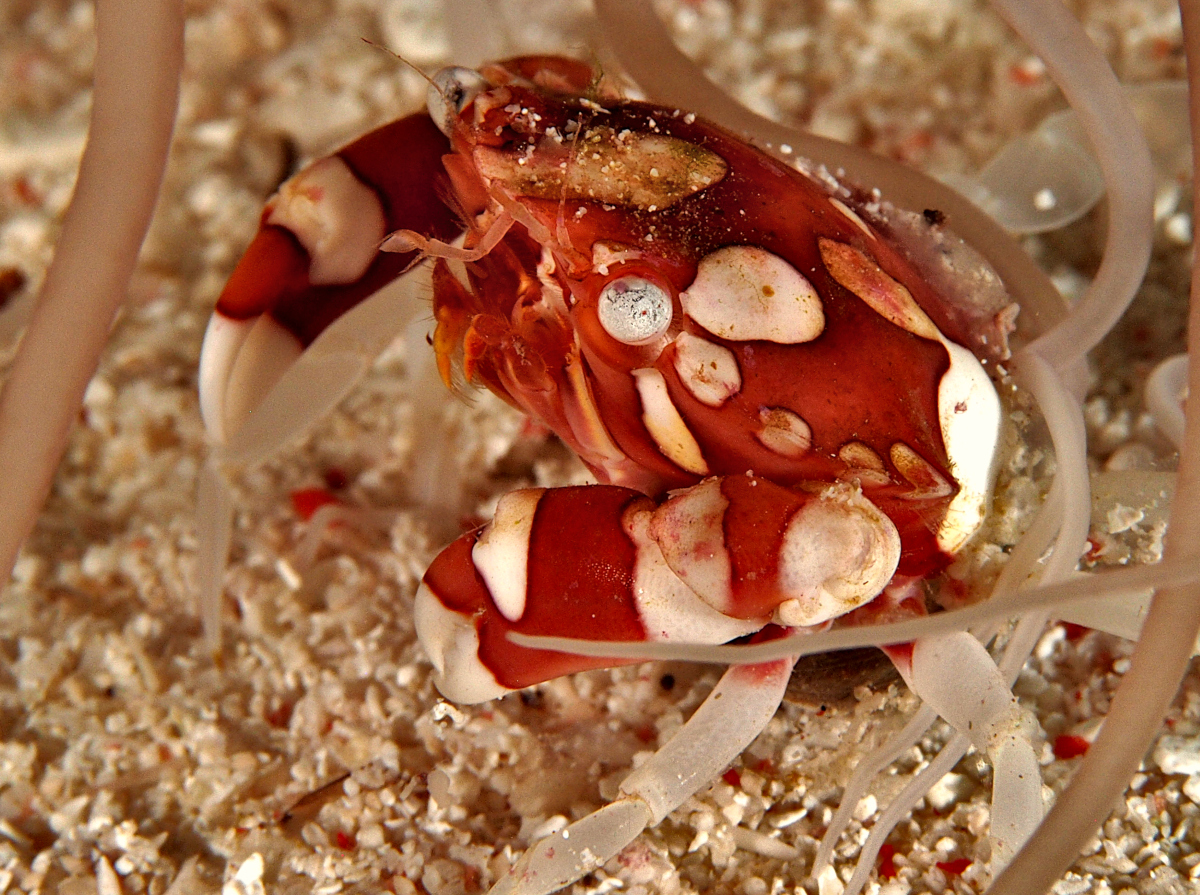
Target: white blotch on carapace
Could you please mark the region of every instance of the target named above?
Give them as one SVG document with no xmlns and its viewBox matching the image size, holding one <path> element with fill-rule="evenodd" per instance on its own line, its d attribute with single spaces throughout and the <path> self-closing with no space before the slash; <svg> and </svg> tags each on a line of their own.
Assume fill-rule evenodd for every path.
<svg viewBox="0 0 1200 895">
<path fill-rule="evenodd" d="M 676 641 L 698 643 L 722 643 L 759 630 L 763 624 L 763 619 L 739 619 L 728 616 L 700 598 L 691 583 L 707 590 L 715 586 L 723 589 L 726 595 L 721 602 L 729 602 L 729 563 L 722 548 L 711 569 L 684 568 L 687 584 L 667 562 L 652 530 L 657 529 L 659 536 L 664 536 L 664 530 L 677 524 L 679 507 L 668 503 L 652 511 L 643 506 L 631 508 L 623 520 L 624 530 L 636 547 L 633 592 L 640 620 L 650 641 Z M 723 499 L 717 521 L 719 534 L 720 517 L 724 511 Z M 698 576 L 709 581 L 707 585 L 698 580 Z"/>
<path fill-rule="evenodd" d="M 659 546 L 668 565 L 702 600 L 718 612 L 728 614 L 733 611 L 732 572 L 724 537 L 724 516 L 729 504 L 722 491 L 720 479 L 710 479 L 672 497 L 654 512 L 649 532 Z"/>
<path fill-rule="evenodd" d="M 755 435 L 759 442 L 774 453 L 791 458 L 801 457 L 811 449 L 812 441 L 812 429 L 803 418 L 794 412 L 785 408 L 763 407 L 759 413 L 761 428 L 756 431 Z"/>
<path fill-rule="evenodd" d="M 796 512 L 789 522 L 783 539 L 778 566 L 781 591 L 789 597 L 777 608 L 776 617 L 781 624 L 792 626 L 810 626 L 840 616 L 874 599 L 883 589 L 894 573 L 900 557 L 901 543 L 895 524 L 854 486 L 834 485 Z"/>
<path fill-rule="evenodd" d="M 718 337 L 731 340 L 764 340 L 782 344 L 796 344 L 811 341 L 823 331 L 825 323 L 823 308 L 819 295 L 810 282 L 787 261 L 761 248 L 750 246 L 727 246 L 711 253 L 700 260 L 694 281 L 680 296 L 684 312 L 701 327 Z"/>
<path fill-rule="evenodd" d="M 664 456 L 686 471 L 701 475 L 707 474 L 709 470 L 696 439 L 685 423 L 671 399 L 663 375 L 652 367 L 632 370 L 642 407 L 642 421 L 648 433 Z"/>
<path fill-rule="evenodd" d="M 910 446 L 902 442 L 895 442 L 890 449 L 890 457 L 894 466 L 903 478 L 913 485 L 916 490 L 911 497 L 923 499 L 934 499 L 947 496 L 953 491 L 953 486 L 923 457 Z"/>
<path fill-rule="evenodd" d="M 883 460 L 877 452 L 861 441 L 851 441 L 842 445 L 838 453 L 838 458 L 854 471 L 854 477 L 861 481 L 868 481 L 874 484 L 885 485 L 890 482 Z"/>
<path fill-rule="evenodd" d="M 725 347 L 682 331 L 674 341 L 675 348 L 674 367 L 683 385 L 694 398 L 707 406 L 719 407 L 742 389 L 742 382 L 738 363 L 733 353 Z"/>
</svg>

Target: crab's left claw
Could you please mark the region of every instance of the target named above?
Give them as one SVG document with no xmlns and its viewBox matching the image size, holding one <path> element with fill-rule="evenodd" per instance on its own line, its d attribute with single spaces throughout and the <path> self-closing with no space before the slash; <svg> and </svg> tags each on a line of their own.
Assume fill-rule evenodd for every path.
<svg viewBox="0 0 1200 895">
<path fill-rule="evenodd" d="M 453 211 L 439 198 L 437 186 L 444 175 L 441 158 L 449 151 L 448 141 L 424 112 L 381 127 L 327 157 L 314 162 L 286 181 L 266 206 L 258 232 L 219 299 L 205 337 L 200 364 L 201 412 L 210 435 L 234 455 L 263 455 L 330 408 L 353 382 L 354 376 L 395 332 L 396 323 L 380 332 L 377 319 L 359 321 L 330 346 L 317 338 L 347 313 L 381 292 L 417 260 L 417 252 L 380 253 L 377 248 L 389 232 L 406 229 L 433 239 L 451 239 L 461 228 Z M 308 379 L 272 403 L 273 426 L 248 425 L 263 406 L 264 398 L 302 357 L 309 363 Z"/>
</svg>

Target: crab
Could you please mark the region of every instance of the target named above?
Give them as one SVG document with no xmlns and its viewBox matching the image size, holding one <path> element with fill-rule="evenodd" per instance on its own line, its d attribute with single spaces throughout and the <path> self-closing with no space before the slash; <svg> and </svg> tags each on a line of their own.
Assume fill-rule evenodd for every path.
<svg viewBox="0 0 1200 895">
<path fill-rule="evenodd" d="M 210 322 L 201 360 L 201 406 L 216 442 L 236 441 L 266 394 L 333 320 L 423 259 L 433 259 L 434 348 L 445 385 L 481 384 L 556 433 L 595 475 L 598 485 L 516 491 L 500 499 L 493 520 L 455 540 L 431 564 L 415 601 L 415 624 L 445 698 L 460 703 L 482 702 L 572 672 L 637 660 L 574 655 L 515 643 L 514 635 L 589 638 L 600 641 L 714 643 L 921 617 L 937 602 L 937 581 L 986 516 L 1002 408 L 984 364 L 1004 358 L 1014 311 L 994 272 L 943 229 L 939 212 L 903 213 L 809 165 L 788 165 L 690 112 L 620 99 L 589 65 L 558 57 L 522 57 L 473 69 L 445 68 L 430 80 L 429 109 L 385 126 L 295 174 L 266 205 L 258 234 L 229 280 Z M 536 844 L 492 891 L 548 894 L 601 865 L 723 769 L 759 734 L 781 701 L 795 657 L 733 667 L 681 732 L 621 785 L 622 798 Z M 886 648 L 911 688 L 991 756 L 998 780 L 1026 780 L 996 805 L 992 829 L 998 861 L 1013 853 L 1041 816 L 1040 780 L 1025 717 L 982 644 L 965 631 Z M 940 253 L 966 269 L 924 271 L 908 258 Z M 949 679 L 977 696 L 956 699 Z"/>
</svg>

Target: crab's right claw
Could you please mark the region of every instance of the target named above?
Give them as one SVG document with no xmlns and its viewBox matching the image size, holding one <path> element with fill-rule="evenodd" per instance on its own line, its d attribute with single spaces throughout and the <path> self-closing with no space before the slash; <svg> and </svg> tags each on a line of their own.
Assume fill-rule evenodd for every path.
<svg viewBox="0 0 1200 895">
<path fill-rule="evenodd" d="M 462 227 L 439 196 L 437 186 L 444 174 L 442 159 L 449 150 L 448 141 L 425 113 L 418 113 L 379 128 L 338 151 L 307 166 L 284 183 L 265 208 L 257 234 L 226 285 L 206 332 L 200 364 L 200 400 L 205 425 L 215 442 L 226 447 L 241 439 L 240 434 L 267 394 L 330 325 L 403 274 L 417 259 L 417 252 L 382 253 L 377 250 L 387 234 L 403 228 L 440 240 L 452 239 Z M 330 379 L 345 374 L 352 365 L 336 361 L 325 371 Z M 301 388 L 293 398 L 313 398 Z"/>
</svg>

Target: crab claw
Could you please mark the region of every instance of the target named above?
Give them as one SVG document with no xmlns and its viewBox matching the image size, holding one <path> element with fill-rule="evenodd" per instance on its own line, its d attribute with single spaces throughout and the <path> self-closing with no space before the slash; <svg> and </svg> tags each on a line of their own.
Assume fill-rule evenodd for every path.
<svg viewBox="0 0 1200 895">
<path fill-rule="evenodd" d="M 381 127 L 336 152 L 309 165 L 285 182 L 265 207 L 258 232 L 221 295 L 205 336 L 200 365 L 200 400 L 205 425 L 215 441 L 237 453 L 265 453 L 335 404 L 355 375 L 384 343 L 368 326 L 355 326 L 350 336 L 319 352 L 314 343 L 333 323 L 392 283 L 417 260 L 417 252 L 381 253 L 377 249 L 388 233 L 399 229 L 412 230 L 433 239 L 450 239 L 461 229 L 453 212 L 438 198 L 437 185 L 449 143 L 424 112 Z M 267 395 L 303 355 L 314 354 L 308 373 L 317 379 L 298 386 L 274 412 L 275 427 L 247 426 Z"/>
<path fill-rule="evenodd" d="M 531 649 L 510 641 L 509 634 L 584 638 L 622 642 L 669 641 L 724 643 L 774 625 L 816 627 L 873 601 L 893 577 L 900 555 L 899 535 L 889 519 L 854 489 L 840 483 L 817 491 L 792 491 L 748 474 L 709 479 L 658 503 L 632 489 L 602 485 L 514 491 L 500 499 L 493 522 L 453 542 L 430 564 L 416 598 L 413 614 L 418 636 L 435 669 L 435 682 L 445 697 L 459 703 L 477 703 L 569 673 L 634 661 L 583 657 L 553 650 Z"/>
</svg>

